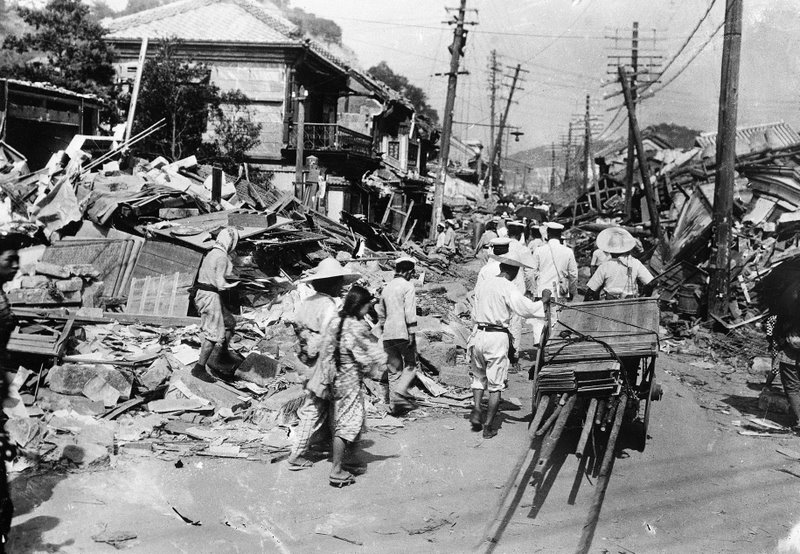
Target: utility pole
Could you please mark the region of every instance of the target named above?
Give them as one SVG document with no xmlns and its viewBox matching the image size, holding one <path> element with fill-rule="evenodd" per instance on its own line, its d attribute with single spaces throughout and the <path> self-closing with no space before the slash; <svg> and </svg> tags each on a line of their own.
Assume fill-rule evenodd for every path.
<svg viewBox="0 0 800 554">
<path fill-rule="evenodd" d="M 497 135 L 490 160 L 490 166 L 493 166 L 499 155 L 499 151 L 501 147 L 503 133 L 504 133 L 510 108 L 513 98 L 514 93 L 517 88 L 517 84 L 520 72 L 523 71 L 520 64 L 517 64 L 512 78 L 512 82 L 503 115 L 502 115 Z"/>
<path fill-rule="evenodd" d="M 565 183 L 569 181 L 570 177 L 570 165 L 572 153 L 571 151 L 572 143 L 572 138 L 573 124 L 571 120 L 569 123 L 569 128 L 567 142 L 565 160 L 565 172 L 564 179 Z"/>
<path fill-rule="evenodd" d="M 489 152 L 494 152 L 495 127 L 496 117 L 497 75 L 499 71 L 499 66 L 497 60 L 497 54 L 496 50 L 492 50 L 490 54 L 490 60 L 489 67 L 490 75 L 489 79 L 490 93 L 490 133 Z M 490 163 L 484 185 L 487 187 L 487 192 L 491 195 L 493 182 L 493 167 Z"/>
<path fill-rule="evenodd" d="M 455 21 L 454 38 L 450 48 L 451 52 L 450 70 L 448 74 L 448 83 L 441 140 L 441 170 L 439 178 L 435 185 L 434 200 L 429 237 L 435 241 L 437 231 L 436 226 L 440 219 L 443 205 L 444 190 L 448 164 L 453 118 L 453 114 L 456 92 L 459 64 L 463 51 L 466 35 L 465 26 L 466 0 L 461 0 Z"/>
<path fill-rule="evenodd" d="M 725 26 L 722 57 L 721 80 L 716 143 L 716 166 L 713 223 L 712 262 L 708 293 L 709 314 L 722 317 L 728 313 L 730 270 L 730 244 L 732 220 L 737 114 L 743 6 L 741 0 L 726 0 Z"/>
<path fill-rule="evenodd" d="M 550 188 L 550 192 L 554 191 L 556 183 L 556 158 L 555 141 L 551 145 L 551 165 Z"/>
<path fill-rule="evenodd" d="M 625 214 L 627 219 L 630 219 L 632 211 L 632 196 L 634 172 L 634 135 L 631 123 L 629 118 L 626 167 L 625 190 Z M 631 52 L 631 64 L 633 71 L 630 78 L 630 86 L 634 112 L 638 95 L 637 79 L 638 67 L 638 37 L 639 31 L 638 22 L 633 22 Z"/>
<path fill-rule="evenodd" d="M 303 200 L 305 191 L 304 182 L 304 134 L 305 108 L 306 90 L 302 85 L 298 90 L 297 97 L 296 143 L 295 183 L 295 196 Z"/>
<path fill-rule="evenodd" d="M 588 194 L 590 187 L 590 173 L 594 173 L 592 165 L 594 163 L 591 154 L 591 96 L 587 93 L 585 104 L 584 127 L 584 173 L 583 177 L 584 183 L 584 192 Z M 594 192 L 597 213 L 601 212 L 601 200 L 599 188 L 599 184 L 595 183 Z"/>
<path fill-rule="evenodd" d="M 623 67 L 619 65 L 618 70 L 618 77 L 621 84 L 629 116 L 634 133 L 634 140 L 638 161 L 641 179 L 643 184 L 649 213 L 651 221 L 651 230 L 654 236 L 658 240 L 660 247 L 662 244 L 662 236 L 657 201 L 654 189 L 649 177 L 649 170 L 639 128 L 636 114 L 633 108 L 632 97 L 628 78 Z"/>
</svg>

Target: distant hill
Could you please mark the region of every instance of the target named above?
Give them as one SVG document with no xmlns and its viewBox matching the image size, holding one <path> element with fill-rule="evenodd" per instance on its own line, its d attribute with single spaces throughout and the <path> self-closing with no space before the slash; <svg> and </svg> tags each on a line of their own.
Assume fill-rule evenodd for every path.
<svg viewBox="0 0 800 554">
<path fill-rule="evenodd" d="M 693 147 L 695 137 L 701 133 L 699 131 L 670 123 L 659 123 L 659 124 L 647 127 L 643 132 L 645 136 L 651 133 L 660 135 L 675 148 L 686 149 Z M 511 154 L 510 158 L 534 167 L 550 167 L 552 163 L 551 145 L 544 145 Z M 593 150 L 598 151 L 614 141 L 597 141 L 592 146 Z M 564 157 L 558 144 L 556 150 L 556 165 L 563 165 Z"/>
</svg>

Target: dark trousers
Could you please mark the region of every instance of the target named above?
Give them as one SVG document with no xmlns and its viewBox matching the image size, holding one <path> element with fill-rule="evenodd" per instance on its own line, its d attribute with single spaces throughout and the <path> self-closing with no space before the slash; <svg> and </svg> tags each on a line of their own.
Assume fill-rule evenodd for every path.
<svg viewBox="0 0 800 554">
<path fill-rule="evenodd" d="M 384 349 L 387 355 L 389 365 L 392 372 L 397 372 L 401 371 L 405 368 L 412 369 L 416 368 L 417 360 L 416 342 L 406 339 L 389 339 L 383 341 Z"/>
<path fill-rule="evenodd" d="M 792 410 L 796 420 L 800 419 L 800 363 L 797 362 L 791 363 L 780 362 L 780 374 L 784 389 L 789 401 L 790 406 Z"/>
</svg>

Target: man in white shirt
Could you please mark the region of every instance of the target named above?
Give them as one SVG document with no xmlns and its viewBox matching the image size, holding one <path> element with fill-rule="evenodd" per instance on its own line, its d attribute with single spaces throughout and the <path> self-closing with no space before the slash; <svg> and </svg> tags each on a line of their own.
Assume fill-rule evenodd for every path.
<svg viewBox="0 0 800 554">
<path fill-rule="evenodd" d="M 653 277 L 649 270 L 637 259 L 630 254 L 636 246 L 636 239 L 626 230 L 620 227 L 611 227 L 600 232 L 596 240 L 598 248 L 609 253 L 611 259 L 601 264 L 591 277 L 587 284 L 588 289 L 585 300 L 630 298 L 639 296 L 639 284 L 643 285 L 645 292 L 649 292 L 651 287 L 647 286 L 653 281 Z"/>
<path fill-rule="evenodd" d="M 394 383 L 394 394 L 391 400 L 392 412 L 414 408 L 413 399 L 409 394 L 408 388 L 416 377 L 417 355 L 415 336 L 417 327 L 417 307 L 415 286 L 411 281 L 415 272 L 416 260 L 409 256 L 402 256 L 395 263 L 395 277 L 384 287 L 376 308 L 383 325 L 382 339 Z"/>
<path fill-rule="evenodd" d="M 474 407 L 469 419 L 474 431 L 483 428 L 483 437 L 489 439 L 496 435 L 493 425 L 507 377 L 510 363 L 509 350 L 513 345 L 509 328 L 513 314 L 526 318 L 545 319 L 544 303 L 549 301 L 550 291 L 543 291 L 542 302 L 535 302 L 525 297 L 513 282 L 521 268 L 529 267 L 532 262 L 530 255 L 514 252 L 509 252 L 502 256 L 498 256 L 499 274 L 482 279 L 476 286 L 473 310 L 474 330 L 468 342 L 468 351 L 470 358 Z M 481 417 L 480 405 L 485 391 L 489 391 L 489 404 L 485 419 Z"/>
<path fill-rule="evenodd" d="M 577 293 L 578 268 L 573 250 L 561 243 L 561 234 L 564 228 L 560 223 L 548 222 L 546 225 L 548 240 L 533 253 L 534 259 L 533 269 L 536 283 L 534 291 L 534 297 L 539 297 L 545 288 L 551 289 L 556 298 L 563 300 L 574 298 Z"/>
</svg>

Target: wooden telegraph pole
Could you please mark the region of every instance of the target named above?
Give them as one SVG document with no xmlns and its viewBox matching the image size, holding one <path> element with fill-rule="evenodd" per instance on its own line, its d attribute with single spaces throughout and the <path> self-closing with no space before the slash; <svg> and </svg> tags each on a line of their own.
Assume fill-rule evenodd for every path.
<svg viewBox="0 0 800 554">
<path fill-rule="evenodd" d="M 491 154 L 490 163 L 490 167 L 494 167 L 495 161 L 500 159 L 500 150 L 502 142 L 502 138 L 503 134 L 506 129 L 507 119 L 515 90 L 516 90 L 520 72 L 523 71 L 520 64 L 517 64 L 512 80 L 511 86 L 504 111 L 499 126 L 497 136 L 494 142 L 494 146 Z"/>
<path fill-rule="evenodd" d="M 739 75 L 742 23 L 742 0 L 726 0 L 725 27 L 722 58 L 721 83 L 718 117 L 718 131 L 716 139 L 716 166 L 713 223 L 712 262 L 708 293 L 709 314 L 721 317 L 727 314 L 728 310 L 730 271 L 730 247 L 733 198 Z"/>
<path fill-rule="evenodd" d="M 458 70 L 466 33 L 464 29 L 465 22 L 466 0 L 461 0 L 455 23 L 454 36 L 451 48 L 451 56 L 450 69 L 448 75 L 448 83 L 441 140 L 441 151 L 440 155 L 441 165 L 440 175 L 435 185 L 434 200 L 429 236 L 432 240 L 436 240 L 436 227 L 441 217 L 447 168 L 448 163 L 453 120 L 453 114 L 456 92 Z"/>
<path fill-rule="evenodd" d="M 629 118 L 626 167 L 625 192 L 625 216 L 630 219 L 632 211 L 632 194 L 634 174 L 634 153 L 635 145 L 633 128 Z M 631 64 L 633 71 L 630 78 L 630 85 L 633 108 L 635 111 L 638 92 L 637 80 L 638 66 L 638 22 L 633 22 L 631 52 Z"/>
<path fill-rule="evenodd" d="M 642 182 L 644 187 L 648 210 L 651 222 L 651 231 L 654 237 L 661 243 L 662 236 L 659 217 L 658 206 L 653 185 L 650 181 L 648 166 L 632 98 L 629 81 L 624 68 L 618 65 L 618 77 L 622 87 L 631 127 L 634 134 L 634 141 Z"/>
</svg>

